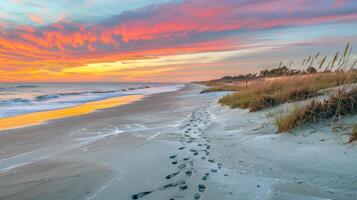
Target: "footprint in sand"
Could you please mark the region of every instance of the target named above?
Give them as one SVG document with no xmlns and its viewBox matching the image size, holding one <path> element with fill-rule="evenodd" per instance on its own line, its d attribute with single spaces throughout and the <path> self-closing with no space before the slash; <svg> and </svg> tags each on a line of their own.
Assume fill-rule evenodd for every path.
<svg viewBox="0 0 357 200">
<path fill-rule="evenodd" d="M 177 155 L 173 155 L 168 158 L 173 159 L 177 157 Z"/>
<path fill-rule="evenodd" d="M 147 192 L 143 192 L 136 194 L 132 195 L 132 199 L 138 199 L 152 193 L 154 191 L 145 191 Z"/>
<path fill-rule="evenodd" d="M 206 188 L 207 187 L 203 184 L 199 184 L 198 187 L 199 192 L 204 192 Z"/>
<path fill-rule="evenodd" d="M 181 172 L 179 171 L 168 175 L 164 178 L 169 179 L 170 179 L 176 176 Z"/>
<path fill-rule="evenodd" d="M 188 189 L 188 186 L 186 185 L 183 185 L 179 186 L 180 191 L 181 190 L 185 190 Z"/>
<path fill-rule="evenodd" d="M 191 176 L 193 172 L 191 171 L 187 171 L 184 173 L 188 176 Z"/>
<path fill-rule="evenodd" d="M 164 190 L 175 187 L 183 185 L 187 184 L 185 183 L 187 182 L 181 180 L 179 181 L 174 183 L 170 183 L 166 185 L 159 187 L 159 190 Z"/>
<path fill-rule="evenodd" d="M 202 181 L 203 179 L 204 181 L 208 179 L 209 177 L 209 173 L 207 173 L 202 177 Z"/>
</svg>

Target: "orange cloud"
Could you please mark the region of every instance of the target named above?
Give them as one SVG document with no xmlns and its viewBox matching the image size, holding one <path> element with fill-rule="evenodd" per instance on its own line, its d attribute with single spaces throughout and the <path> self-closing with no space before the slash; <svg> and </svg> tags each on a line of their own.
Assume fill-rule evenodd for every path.
<svg viewBox="0 0 357 200">
<path fill-rule="evenodd" d="M 66 79 L 66 76 L 79 77 L 78 73 L 64 73 L 65 69 L 84 66 L 99 63 L 124 61 L 171 55 L 208 52 L 214 52 L 248 48 L 254 44 L 247 44 L 242 36 L 236 38 L 235 33 L 258 31 L 274 28 L 320 24 L 324 23 L 352 21 L 357 19 L 357 14 L 350 9 L 346 9 L 346 2 L 337 8 L 332 4 L 321 0 L 313 1 L 300 0 L 284 1 L 278 1 L 274 0 L 245 2 L 228 0 L 187 0 L 176 3 L 168 3 L 157 6 L 152 6 L 121 14 L 101 22 L 92 24 L 88 23 L 70 22 L 63 20 L 56 23 L 43 26 L 14 26 L 10 29 L 0 30 L 0 70 L 7 73 L 1 73 L 0 78 L 8 80 L 12 78 L 16 80 L 24 80 L 23 73 L 29 73 L 35 78 L 41 80 L 47 80 L 49 75 L 61 79 Z M 38 25 L 44 25 L 44 20 L 39 16 L 32 13 L 27 16 Z M 93 74 L 87 73 L 80 80 L 94 79 L 98 80 Z M 325 12 L 319 12 L 318 2 Z M 288 6 L 290 11 L 285 12 Z M 101 78 L 105 75 L 97 75 Z"/>
</svg>

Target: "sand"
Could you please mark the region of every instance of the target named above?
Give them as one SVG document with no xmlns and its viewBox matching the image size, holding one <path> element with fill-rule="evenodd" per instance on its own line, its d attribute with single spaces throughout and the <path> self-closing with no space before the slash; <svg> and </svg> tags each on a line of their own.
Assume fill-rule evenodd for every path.
<svg viewBox="0 0 357 200">
<path fill-rule="evenodd" d="M 298 199 L 357 199 L 356 173 L 357 147 L 352 144 L 345 144 L 346 136 L 341 133 L 331 133 L 331 129 L 321 123 L 290 134 L 275 134 L 275 128 L 267 118 L 267 113 L 287 108 L 292 105 L 284 105 L 275 109 L 254 113 L 239 109 L 232 110 L 218 105 L 217 101 L 224 93 L 199 94 L 203 86 L 190 84 L 178 91 L 152 95 L 134 103 L 79 116 L 50 121 L 44 124 L 11 130 L 0 131 L 0 199 L 96 199 L 100 200 L 151 199 L 157 200 L 166 199 Z"/>
<path fill-rule="evenodd" d="M 36 112 L 10 117 L 0 119 L 0 130 L 4 130 L 17 128 L 29 126 L 38 125 L 46 122 L 50 120 L 65 118 L 82 115 L 94 112 L 97 110 L 114 107 L 134 102 L 142 99 L 144 97 L 141 95 L 130 95 L 128 96 L 118 97 L 106 99 L 98 101 L 84 103 L 77 106 L 70 107 L 56 110 L 52 110 Z"/>
</svg>

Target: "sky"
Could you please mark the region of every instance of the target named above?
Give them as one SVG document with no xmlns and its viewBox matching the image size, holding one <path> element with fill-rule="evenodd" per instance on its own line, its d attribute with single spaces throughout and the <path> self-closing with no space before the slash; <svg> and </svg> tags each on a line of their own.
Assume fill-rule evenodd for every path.
<svg viewBox="0 0 357 200">
<path fill-rule="evenodd" d="M 227 75 L 234 75 L 257 72 L 262 69 L 277 66 L 282 60 L 285 64 L 292 62 L 294 67 L 300 67 L 301 59 L 315 52 L 325 55 L 331 55 L 340 50 L 349 42 L 352 46 L 357 45 L 357 0 L 182 0 L 58 0 L 54 1 L 42 0 L 0 0 L 0 82 L 157 82 L 186 82 L 212 79 Z M 353 52 L 352 57 L 357 57 Z"/>
</svg>

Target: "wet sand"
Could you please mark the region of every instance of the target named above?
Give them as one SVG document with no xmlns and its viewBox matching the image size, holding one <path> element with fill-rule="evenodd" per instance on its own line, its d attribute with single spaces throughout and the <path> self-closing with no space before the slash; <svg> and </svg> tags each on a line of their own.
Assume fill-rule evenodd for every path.
<svg viewBox="0 0 357 200">
<path fill-rule="evenodd" d="M 233 110 L 219 106 L 216 100 L 225 93 L 199 94 L 203 86 L 191 84 L 178 91 L 153 95 L 131 104 L 99 111 L 84 115 L 51 121 L 45 124 L 12 130 L 0 131 L 0 199 L 96 199 L 100 200 L 151 199 L 155 200 L 182 199 L 308 199 L 357 199 L 356 176 L 357 151 L 355 146 L 339 143 L 325 127 L 311 135 L 311 129 L 307 129 L 294 135 L 277 135 L 272 125 L 267 121 L 266 114 L 271 111 L 252 113 L 239 109 Z"/>
<path fill-rule="evenodd" d="M 71 107 L 55 110 L 43 111 L 20 115 L 12 117 L 2 118 L 0 120 L 0 130 L 4 130 L 17 128 L 29 126 L 38 125 L 46 122 L 50 120 L 65 118 L 87 114 L 93 112 L 97 110 L 114 107 L 122 105 L 131 103 L 139 100 L 144 97 L 141 95 L 129 95 L 131 96 L 126 96 L 106 99 L 98 101 L 90 102 Z"/>
<path fill-rule="evenodd" d="M 180 150 L 184 142 L 182 137 L 184 122 L 191 120 L 194 115 L 192 111 L 199 112 L 200 105 L 213 97 L 197 95 L 202 86 L 190 85 L 180 91 L 153 95 L 137 102 L 119 107 L 101 110 L 89 114 L 50 121 L 45 124 L 10 130 L 0 131 L 0 199 L 130 199 L 143 198 L 145 192 L 152 191 L 145 198 L 157 199 L 172 198 L 182 195 L 192 197 L 189 191 L 199 193 L 197 186 L 187 186 L 189 181 L 183 181 L 185 177 L 189 178 L 198 172 L 191 169 L 195 163 L 193 157 L 200 149 L 188 148 Z M 192 130 L 208 126 L 208 117 L 200 120 L 200 124 L 192 124 Z M 197 146 L 194 137 L 202 137 L 196 133 L 187 139 L 190 145 Z M 181 152 L 186 152 L 181 156 L 177 156 Z M 206 113 L 200 113 L 197 118 Z M 175 154 L 175 159 L 169 158 Z"/>
</svg>

